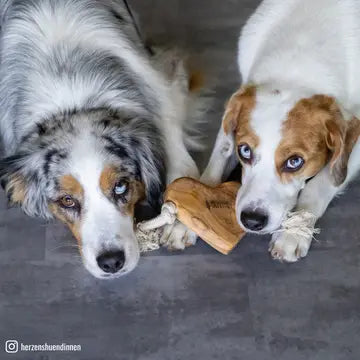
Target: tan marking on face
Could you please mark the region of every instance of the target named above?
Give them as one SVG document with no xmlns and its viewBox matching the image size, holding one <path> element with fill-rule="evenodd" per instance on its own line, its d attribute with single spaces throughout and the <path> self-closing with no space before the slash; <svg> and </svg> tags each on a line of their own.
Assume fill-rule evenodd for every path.
<svg viewBox="0 0 360 360">
<path fill-rule="evenodd" d="M 117 168 L 112 166 L 109 166 L 105 167 L 101 174 L 100 179 L 100 187 L 103 193 L 108 196 L 110 195 L 117 181 L 119 181 L 121 177 L 121 174 Z"/>
<path fill-rule="evenodd" d="M 25 199 L 26 193 L 26 185 L 25 180 L 21 177 L 17 175 L 12 177 L 6 185 L 6 191 L 10 196 L 10 202 L 15 205 L 18 204 L 22 204 Z"/>
<path fill-rule="evenodd" d="M 62 192 L 72 196 L 79 200 L 79 199 L 83 197 L 84 192 L 83 188 L 79 182 L 71 175 L 66 175 L 61 178 L 60 177 L 59 185 Z"/>
<path fill-rule="evenodd" d="M 81 214 L 72 214 L 70 210 L 68 211 L 60 206 L 58 202 L 54 202 L 49 204 L 49 208 L 55 217 L 64 223 L 69 227 L 77 241 L 79 246 L 81 252 L 81 238 L 80 234 L 81 218 Z M 64 176 L 60 178 L 59 182 L 60 192 L 63 194 L 69 195 L 78 201 L 81 205 L 83 204 L 84 192 L 83 188 L 79 182 L 70 174 Z"/>
<path fill-rule="evenodd" d="M 132 216 L 134 215 L 134 209 L 137 202 L 141 200 L 145 197 L 145 188 L 144 184 L 138 181 L 130 181 L 129 184 L 129 189 L 128 194 L 124 196 L 125 201 L 122 207 L 120 201 L 120 211 L 124 214 Z M 116 184 L 122 177 L 121 173 L 116 167 L 110 166 L 104 167 L 104 169 L 100 177 L 100 187 L 102 191 L 107 197 L 111 198 L 113 197 L 112 193 L 114 188 Z"/>
<path fill-rule="evenodd" d="M 283 182 L 288 182 L 295 177 L 309 178 L 317 174 L 328 162 L 331 158 L 335 160 L 338 157 L 341 150 L 341 141 L 343 134 L 344 121 L 334 99 L 324 95 L 317 95 L 310 98 L 300 100 L 289 113 L 286 121 L 284 122 L 282 130 L 282 140 L 276 151 L 275 160 L 277 171 L 280 177 Z M 305 161 L 304 166 L 296 172 L 284 172 L 283 167 L 285 162 L 294 155 L 301 156 Z"/>
<path fill-rule="evenodd" d="M 123 211 L 122 212 L 130 216 L 134 216 L 135 206 L 137 203 L 145 198 L 145 187 L 143 183 L 138 181 L 135 181 L 130 184 L 131 189 L 130 190 L 130 198 L 127 203 L 126 203 Z"/>
<path fill-rule="evenodd" d="M 252 86 L 242 88 L 232 96 L 227 105 L 223 119 L 223 129 L 226 134 L 233 132 L 235 136 L 235 140 L 237 145 L 244 143 L 248 144 L 254 150 L 259 144 L 259 138 L 255 133 L 250 124 L 251 118 L 251 114 L 256 104 L 256 87 Z"/>
</svg>

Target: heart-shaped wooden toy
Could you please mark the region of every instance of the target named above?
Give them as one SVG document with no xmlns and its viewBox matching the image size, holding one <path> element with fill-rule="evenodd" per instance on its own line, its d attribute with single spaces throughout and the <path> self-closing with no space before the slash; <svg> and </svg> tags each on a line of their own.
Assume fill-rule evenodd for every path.
<svg viewBox="0 0 360 360">
<path fill-rule="evenodd" d="M 239 188 L 240 184 L 236 182 L 231 182 L 223 183 L 216 187 L 212 187 L 205 185 L 198 181 L 190 178 L 180 178 L 169 185 L 165 194 L 165 202 L 170 202 L 174 203 L 177 209 L 176 215 L 179 221 L 185 225 L 197 234 L 206 242 L 211 246 L 223 254 L 227 254 L 235 247 L 245 234 L 244 230 L 240 227 L 236 219 L 235 210 L 235 205 L 236 195 Z"/>
</svg>

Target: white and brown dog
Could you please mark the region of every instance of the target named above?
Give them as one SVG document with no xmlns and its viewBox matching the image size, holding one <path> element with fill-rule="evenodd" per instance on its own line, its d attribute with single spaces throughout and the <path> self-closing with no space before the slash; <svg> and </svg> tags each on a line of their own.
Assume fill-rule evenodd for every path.
<svg viewBox="0 0 360 360">
<path fill-rule="evenodd" d="M 238 222 L 246 231 L 260 234 L 274 233 L 270 246 L 273 257 L 284 261 L 293 262 L 306 255 L 311 245 L 313 233 L 277 232 L 282 223 L 292 209 L 305 211 L 313 215 L 313 223 L 322 216 L 334 196 L 343 190 L 360 168 L 360 144 L 358 140 L 360 121 L 360 70 L 358 63 L 360 56 L 360 3 L 355 0 L 264 0 L 242 31 L 239 44 L 238 62 L 244 86 L 230 98 L 210 162 L 202 178 L 204 182 L 215 184 L 221 181 L 225 169 L 237 163 L 234 159 L 235 152 L 243 167 L 242 186 L 237 195 L 236 208 Z"/>
</svg>

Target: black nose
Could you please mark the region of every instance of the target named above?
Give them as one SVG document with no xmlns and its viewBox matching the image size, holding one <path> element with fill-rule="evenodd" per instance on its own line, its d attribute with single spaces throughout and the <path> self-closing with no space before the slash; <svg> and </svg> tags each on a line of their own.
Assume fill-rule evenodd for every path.
<svg viewBox="0 0 360 360">
<path fill-rule="evenodd" d="M 115 273 L 122 269 L 125 263 L 125 255 L 123 251 L 115 251 L 111 252 L 107 252 L 97 257 L 97 262 L 99 266 L 104 272 L 109 273 Z"/>
<path fill-rule="evenodd" d="M 268 221 L 268 217 L 264 212 L 256 211 L 257 212 L 253 211 L 244 210 L 241 214 L 241 221 L 244 226 L 245 227 L 250 230 L 255 231 L 259 231 L 261 230 L 267 225 Z"/>
</svg>

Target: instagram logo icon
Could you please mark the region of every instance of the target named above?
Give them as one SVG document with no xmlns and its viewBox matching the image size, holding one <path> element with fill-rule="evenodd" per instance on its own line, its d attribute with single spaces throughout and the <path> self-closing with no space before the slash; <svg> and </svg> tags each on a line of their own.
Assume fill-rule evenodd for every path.
<svg viewBox="0 0 360 360">
<path fill-rule="evenodd" d="M 5 350 L 6 352 L 11 354 L 12 353 L 17 353 L 18 351 L 18 341 L 14 340 L 7 340 L 5 343 Z"/>
</svg>

